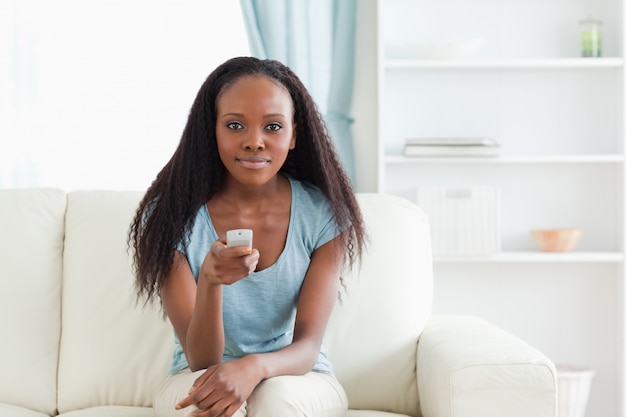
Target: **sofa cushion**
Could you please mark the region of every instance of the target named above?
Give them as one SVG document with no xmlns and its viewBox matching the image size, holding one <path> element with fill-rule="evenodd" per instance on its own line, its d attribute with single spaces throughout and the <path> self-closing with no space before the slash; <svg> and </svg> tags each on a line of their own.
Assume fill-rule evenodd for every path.
<svg viewBox="0 0 626 417">
<path fill-rule="evenodd" d="M 336 305 L 325 338 L 325 343 L 336 374 L 346 390 L 351 409 L 371 409 L 411 415 L 419 415 L 419 403 L 415 371 L 417 341 L 429 318 L 432 305 L 433 285 L 429 227 L 425 213 L 410 201 L 389 195 L 373 194 L 358 194 L 358 199 L 368 230 L 368 246 L 361 265 L 345 276 L 347 288 L 343 292 L 341 302 Z"/>
<path fill-rule="evenodd" d="M 0 403 L 0 416 L 13 417 L 48 417 L 48 415 L 43 413 L 20 407 L 12 405 Z"/>
<path fill-rule="evenodd" d="M 134 297 L 131 258 L 127 251 L 126 237 L 131 220 L 142 195 L 138 192 L 76 191 L 68 194 L 68 205 L 66 219 L 66 242 L 64 258 L 61 352 L 59 364 L 58 405 L 60 413 L 96 406 L 113 405 L 151 407 L 153 394 L 166 375 L 173 348 L 172 328 L 157 309 L 138 306 Z"/>
<path fill-rule="evenodd" d="M 140 407 L 118 406 L 100 406 L 85 409 L 72 411 L 60 415 L 57 417 L 154 417 L 154 410 L 150 407 Z"/>
<path fill-rule="evenodd" d="M 2 354 L 0 358 L 0 402 L 24 407 L 46 414 L 53 414 L 56 408 L 56 373 L 58 361 L 61 318 L 61 286 L 62 260 L 66 196 L 63 191 L 54 189 L 27 189 L 21 190 L 0 190 L 0 316 L 4 318 L 2 322 Z M 29 415 L 15 409 L 14 416 Z"/>
</svg>

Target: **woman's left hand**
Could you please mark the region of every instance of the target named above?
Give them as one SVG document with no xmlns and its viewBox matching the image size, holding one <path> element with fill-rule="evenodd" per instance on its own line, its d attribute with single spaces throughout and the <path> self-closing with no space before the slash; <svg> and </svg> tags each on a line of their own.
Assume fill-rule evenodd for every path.
<svg viewBox="0 0 626 417">
<path fill-rule="evenodd" d="M 244 356 L 243 358 L 222 363 L 209 367 L 193 384 L 188 396 L 183 399 L 177 404 L 176 409 L 181 409 L 194 404 L 199 410 L 191 414 L 190 417 L 211 417 L 215 416 L 226 417 L 232 416 L 248 398 L 260 381 L 256 376 L 254 369 Z"/>
</svg>

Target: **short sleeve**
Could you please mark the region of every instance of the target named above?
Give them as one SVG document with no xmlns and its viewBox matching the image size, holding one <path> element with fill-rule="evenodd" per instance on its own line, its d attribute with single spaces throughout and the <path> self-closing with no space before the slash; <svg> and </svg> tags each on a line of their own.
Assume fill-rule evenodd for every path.
<svg viewBox="0 0 626 417">
<path fill-rule="evenodd" d="M 331 209 L 325 198 L 321 197 L 323 200 L 320 209 L 319 223 L 318 228 L 319 232 L 317 241 L 315 245 L 315 250 L 334 238 L 339 234 L 338 228 Z"/>
<path fill-rule="evenodd" d="M 296 207 L 297 213 L 294 220 L 297 229 L 306 246 L 311 251 L 315 250 L 337 236 L 340 232 L 337 226 L 331 207 L 323 193 L 316 187 L 310 184 L 292 179 L 293 196 L 296 201 L 291 206 Z"/>
</svg>

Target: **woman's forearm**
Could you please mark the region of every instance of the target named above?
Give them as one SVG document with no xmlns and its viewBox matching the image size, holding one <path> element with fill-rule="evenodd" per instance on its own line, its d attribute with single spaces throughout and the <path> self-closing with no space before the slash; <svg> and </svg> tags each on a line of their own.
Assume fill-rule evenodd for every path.
<svg viewBox="0 0 626 417">
<path fill-rule="evenodd" d="M 319 355 L 320 348 L 319 344 L 308 340 L 301 340 L 293 343 L 281 349 L 274 352 L 257 354 L 248 356 L 254 359 L 254 365 L 257 369 L 261 380 L 277 376 L 286 375 L 301 375 L 311 371 L 316 362 Z"/>
<path fill-rule="evenodd" d="M 210 366 L 221 362 L 224 349 L 224 333 L 222 313 L 222 285 L 209 284 L 199 279 L 194 311 L 189 324 L 186 337 L 186 353 L 188 362 L 191 370 L 194 371 L 206 368 Z"/>
</svg>

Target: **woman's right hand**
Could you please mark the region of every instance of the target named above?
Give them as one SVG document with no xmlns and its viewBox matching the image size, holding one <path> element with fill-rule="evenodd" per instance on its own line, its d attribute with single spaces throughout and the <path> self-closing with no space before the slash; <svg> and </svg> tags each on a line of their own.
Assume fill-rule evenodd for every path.
<svg viewBox="0 0 626 417">
<path fill-rule="evenodd" d="M 199 279 L 207 280 L 208 283 L 214 285 L 230 285 L 250 275 L 256 269 L 259 259 L 259 254 L 258 250 L 244 246 L 228 248 L 225 241 L 220 239 L 214 242 L 204 259 L 201 267 Z"/>
<path fill-rule="evenodd" d="M 193 405 L 199 410 L 191 413 L 190 417 L 220 416 L 227 417 L 232 416 L 248 398 L 254 389 L 262 379 L 259 372 L 259 368 L 253 354 L 245 357 L 211 366 L 200 376 L 196 379 L 187 396 L 176 405 L 177 410 Z"/>
</svg>

